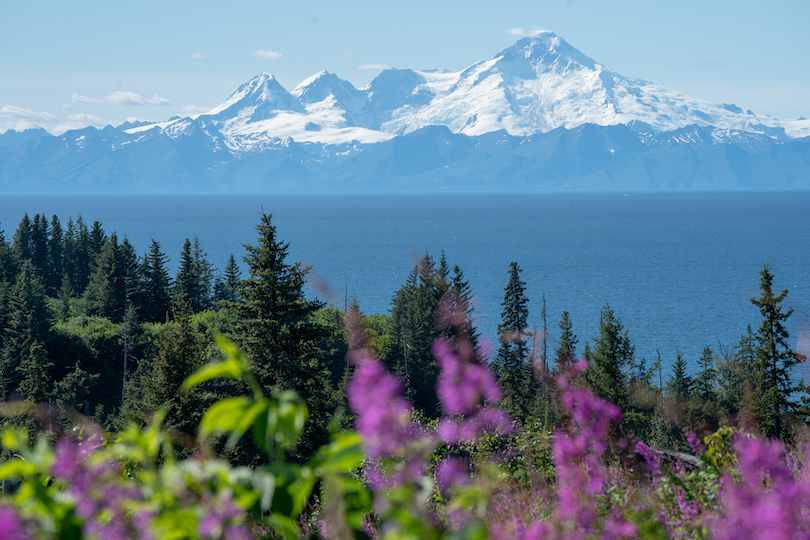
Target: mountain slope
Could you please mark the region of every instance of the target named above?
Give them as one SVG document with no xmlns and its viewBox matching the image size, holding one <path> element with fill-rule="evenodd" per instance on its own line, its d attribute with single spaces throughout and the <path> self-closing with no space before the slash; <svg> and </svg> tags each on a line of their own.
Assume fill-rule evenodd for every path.
<svg viewBox="0 0 810 540">
<path fill-rule="evenodd" d="M 694 100 L 657 85 L 617 74 L 573 47 L 552 32 L 541 32 L 459 72 L 400 69 L 385 69 L 367 87 L 358 89 L 334 74 L 322 70 L 288 92 L 271 74 L 263 73 L 244 83 L 219 106 L 204 114 L 156 123 L 76 130 L 54 137 L 41 130 L 0 134 L 0 193 L 95 193 L 381 191 L 470 190 L 481 191 L 569 189 L 606 190 L 653 189 L 810 189 L 810 120 L 783 122 L 729 105 Z"/>
</svg>

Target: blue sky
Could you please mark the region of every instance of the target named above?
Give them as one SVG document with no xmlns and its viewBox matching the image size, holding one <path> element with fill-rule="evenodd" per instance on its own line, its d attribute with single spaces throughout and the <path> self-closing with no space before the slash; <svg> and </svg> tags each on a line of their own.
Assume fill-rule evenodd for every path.
<svg viewBox="0 0 810 540">
<path fill-rule="evenodd" d="M 587 55 L 623 75 L 645 79 L 699 99 L 728 103 L 781 119 L 810 117 L 810 2 L 795 0 L 748 1 L 566 0 L 493 1 L 489 0 L 413 0 L 406 2 L 298 0 L 221 3 L 202 0 L 142 0 L 126 3 L 90 0 L 67 2 L 29 0 L 1 2 L 0 20 L 0 132 L 40 125 L 54 132 L 87 125 L 119 124 L 127 119 L 159 120 L 209 109 L 224 101 L 239 85 L 262 71 L 272 72 L 289 91 L 308 76 L 325 69 L 361 87 L 379 73 L 380 66 L 460 70 L 479 60 L 489 59 L 534 28 L 551 29 Z"/>
</svg>

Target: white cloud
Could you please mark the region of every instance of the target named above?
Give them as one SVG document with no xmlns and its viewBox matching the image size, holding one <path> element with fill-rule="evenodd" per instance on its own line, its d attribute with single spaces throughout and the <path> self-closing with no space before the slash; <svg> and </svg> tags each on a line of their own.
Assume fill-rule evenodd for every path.
<svg viewBox="0 0 810 540">
<path fill-rule="evenodd" d="M 542 28 L 538 27 L 535 27 L 527 34 L 531 37 L 535 37 L 544 32 L 546 32 L 546 30 Z"/>
<path fill-rule="evenodd" d="M 360 70 L 383 70 L 392 69 L 391 66 L 384 64 L 361 64 L 355 69 Z"/>
<path fill-rule="evenodd" d="M 356 64 L 359 62 L 358 61 L 354 55 L 347 53 L 345 55 L 344 53 L 344 58 L 351 64 Z"/>
<path fill-rule="evenodd" d="M 209 107 L 202 107 L 190 105 L 182 107 L 182 112 L 189 115 L 199 114 L 206 113 L 212 109 Z"/>
<path fill-rule="evenodd" d="M 170 101 L 155 94 L 152 98 L 145 98 L 136 93 L 127 91 L 117 91 L 102 98 L 88 97 L 77 94 L 73 94 L 72 99 L 74 103 L 114 105 L 121 106 L 132 106 L 153 105 L 168 106 L 173 104 Z"/>
<path fill-rule="evenodd" d="M 49 113 L 40 113 L 11 105 L 7 105 L 0 108 L 0 133 L 13 129 L 17 131 L 41 127 L 47 128 L 52 125 L 57 121 L 57 117 Z"/>
<path fill-rule="evenodd" d="M 525 32 L 523 28 L 518 27 L 514 27 L 507 30 L 508 33 L 517 36 L 521 36 L 525 35 Z"/>
<path fill-rule="evenodd" d="M 261 60 L 282 60 L 282 54 L 278 52 L 272 51 L 260 50 L 256 50 L 253 54 L 254 58 Z"/>
<path fill-rule="evenodd" d="M 204 55 L 198 52 L 195 52 L 190 55 L 189 60 L 195 61 L 204 60 L 206 60 L 205 59 Z"/>
<path fill-rule="evenodd" d="M 0 134 L 11 129 L 18 131 L 42 127 L 54 135 L 59 135 L 69 130 L 82 128 L 92 125 L 100 128 L 108 123 L 101 118 L 93 115 L 83 114 L 72 114 L 61 120 L 53 114 L 33 111 L 14 106 L 8 105 L 0 108 Z"/>
</svg>

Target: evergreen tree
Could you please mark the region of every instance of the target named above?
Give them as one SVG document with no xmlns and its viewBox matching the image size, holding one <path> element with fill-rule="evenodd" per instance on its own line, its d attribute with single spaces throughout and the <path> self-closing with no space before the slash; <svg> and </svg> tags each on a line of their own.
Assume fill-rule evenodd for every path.
<svg viewBox="0 0 810 540">
<path fill-rule="evenodd" d="M 306 300 L 303 291 L 307 270 L 300 263 L 290 264 L 286 262 L 289 245 L 277 238 L 271 215 L 261 213 L 261 223 L 256 227 L 259 234 L 257 246 L 246 245 L 247 254 L 245 259 L 250 275 L 242 284 L 242 296 L 244 301 L 233 305 L 236 315 L 235 328 L 237 337 L 251 359 L 253 369 L 259 382 L 267 389 L 292 389 L 297 391 L 307 403 L 311 413 L 299 451 L 303 455 L 309 454 L 325 442 L 327 433 L 326 427 L 331 410 L 328 387 L 328 369 L 318 361 L 318 344 L 323 338 L 323 328 L 312 320 L 315 312 L 322 307 L 321 302 Z"/>
<path fill-rule="evenodd" d="M 716 360 L 716 391 L 718 402 L 727 415 L 732 417 L 742 412 L 746 418 L 753 415 L 753 400 L 754 392 L 753 377 L 755 357 L 754 350 L 754 335 L 749 323 L 745 334 L 741 335 L 738 345 L 731 351 L 721 348 L 721 353 Z M 745 410 L 746 404 L 750 405 L 749 410 Z"/>
<path fill-rule="evenodd" d="M 108 239 L 103 229 L 101 224 L 98 220 L 94 220 L 92 227 L 88 235 L 88 250 L 91 257 L 91 261 L 94 262 L 100 256 L 105 245 Z"/>
<path fill-rule="evenodd" d="M 192 260 L 193 272 L 198 284 L 197 289 L 198 296 L 195 301 L 197 307 L 196 311 L 211 309 L 212 305 L 213 268 L 213 264 L 207 260 L 207 254 L 202 248 L 198 237 L 195 235 L 192 245 Z"/>
<path fill-rule="evenodd" d="M 13 253 L 11 244 L 6 239 L 2 229 L 0 229 L 0 283 L 13 283 L 17 270 L 17 265 Z"/>
<path fill-rule="evenodd" d="M 240 297 L 240 290 L 241 272 L 232 253 L 230 255 L 224 271 L 224 276 L 218 277 L 215 287 L 215 301 L 221 301 L 236 302 Z"/>
<path fill-rule="evenodd" d="M 64 272 L 64 233 L 57 215 L 53 215 L 50 226 L 50 234 L 47 245 L 48 255 L 48 274 L 46 275 L 44 284 L 49 295 L 55 298 L 62 284 Z"/>
<path fill-rule="evenodd" d="M 559 326 L 561 333 L 559 341 L 559 345 L 555 352 L 557 368 L 558 372 L 563 372 L 576 362 L 576 345 L 578 341 L 576 335 L 573 333 L 571 320 L 567 311 L 563 311 Z"/>
<path fill-rule="evenodd" d="M 16 369 L 20 373 L 21 379 L 19 390 L 25 400 L 35 403 L 42 403 L 47 402 L 53 389 L 52 372 L 54 364 L 47 359 L 47 353 L 41 342 L 33 341 L 28 354 L 22 359 Z"/>
<path fill-rule="evenodd" d="M 13 239 L 13 253 L 15 258 L 20 264 L 32 258 L 31 241 L 32 228 L 30 219 L 27 213 L 25 213 L 18 226 Z"/>
<path fill-rule="evenodd" d="M 150 250 L 143 258 L 139 273 L 142 280 L 142 285 L 140 297 L 140 307 L 141 319 L 146 322 L 164 322 L 171 308 L 171 285 L 168 271 L 165 266 L 167 259 L 166 255 L 161 252 L 159 242 L 152 239 Z"/>
<path fill-rule="evenodd" d="M 714 402 L 718 399 L 715 390 L 717 374 L 715 366 L 714 352 L 708 347 L 704 347 L 701 357 L 698 360 L 698 365 L 700 370 L 694 380 L 695 384 L 695 396 L 703 402 Z"/>
<path fill-rule="evenodd" d="M 211 293 L 212 265 L 205 259 L 206 255 L 200 247 L 199 240 L 195 237 L 193 245 L 189 238 L 185 241 L 180 255 L 179 266 L 175 281 L 175 288 L 174 295 L 183 302 L 187 302 L 192 312 L 198 312 L 211 308 Z"/>
<path fill-rule="evenodd" d="M 71 283 L 77 294 L 83 294 L 90 283 L 98 254 L 95 250 L 96 246 L 92 240 L 91 235 L 81 215 L 76 220 L 76 229 L 74 239 L 72 243 L 76 248 L 72 250 L 71 267 Z"/>
<path fill-rule="evenodd" d="M 203 345 L 193 331 L 191 326 L 190 315 L 186 310 L 181 308 L 174 314 L 175 321 L 169 324 L 168 330 L 160 341 L 158 357 L 153 368 L 155 389 L 156 406 L 167 407 L 166 424 L 192 437 L 202 416 L 203 408 L 196 389 L 190 392 L 178 393 L 180 387 L 185 379 L 193 373 L 200 365 L 203 353 Z"/>
<path fill-rule="evenodd" d="M 46 305 L 45 296 L 41 282 L 34 272 L 29 259 L 22 266 L 12 289 L 8 303 L 8 319 L 1 343 L 0 358 L 0 377 L 2 385 L 0 400 L 5 401 L 17 390 L 22 378 L 17 368 L 30 360 L 31 348 L 36 343 L 48 344 L 51 325 L 51 318 Z"/>
<path fill-rule="evenodd" d="M 438 369 L 432 351 L 433 341 L 442 334 L 439 327 L 442 323 L 438 320 L 440 300 L 447 290 L 447 283 L 437 271 L 432 257 L 427 252 L 410 273 L 407 282 L 394 294 L 392 310 L 392 330 L 396 345 L 390 349 L 386 361 L 387 366 L 402 378 L 406 396 L 421 413 L 430 418 L 435 418 L 441 415 L 439 403 L 435 390 L 438 373 Z"/>
<path fill-rule="evenodd" d="M 71 407 L 81 411 L 84 409 L 84 414 L 89 415 L 89 404 L 86 400 L 90 397 L 93 388 L 99 380 L 100 374 L 91 374 L 81 369 L 77 363 L 73 369 L 61 380 L 55 383 L 54 387 L 53 396 L 56 402 L 61 405 Z"/>
<path fill-rule="evenodd" d="M 50 272 L 48 246 L 49 229 L 47 220 L 44 214 L 36 214 L 32 222 L 30 240 L 32 265 L 35 273 L 43 283 L 47 290 L 47 279 Z"/>
<path fill-rule="evenodd" d="M 796 353 L 792 350 L 788 342 L 789 335 L 783 323 L 792 315 L 793 309 L 783 312 L 781 304 L 788 293 L 787 289 L 775 297 L 772 290 L 773 276 L 767 264 L 761 272 L 760 297 L 749 300 L 760 310 L 762 322 L 756 334 L 755 361 L 754 365 L 755 411 L 759 428 L 763 435 L 770 437 L 788 438 L 790 434 L 788 414 L 795 410 L 796 404 L 791 398 L 794 393 L 802 389 L 802 385 L 795 384 L 792 379 L 792 371 L 798 361 Z"/>
<path fill-rule="evenodd" d="M 583 354 L 589 365 L 587 369 L 583 374 L 584 381 L 594 392 L 598 397 L 609 400 L 617 405 L 623 410 L 628 406 L 628 374 L 635 366 L 634 354 L 635 350 L 621 322 L 615 315 L 607 301 L 600 315 L 599 337 L 594 339 L 593 349 L 587 343 Z"/>
<path fill-rule="evenodd" d="M 528 330 L 528 299 L 525 294 L 525 283 L 520 278 L 521 270 L 516 262 L 511 262 L 508 285 L 504 290 L 503 310 L 501 316 L 502 321 L 498 328 L 500 345 L 495 360 L 494 365 L 499 384 L 504 392 L 504 405 L 514 418 L 526 418 L 531 401 L 531 392 L 533 377 L 530 360 L 530 351 L 527 341 L 530 334 Z"/>
<path fill-rule="evenodd" d="M 114 322 L 122 322 L 127 311 L 131 304 L 133 294 L 138 290 L 139 284 L 137 255 L 133 247 L 126 238 L 119 244 L 117 240 L 117 236 L 114 232 L 106 242 L 103 251 L 99 257 L 90 283 L 84 293 L 90 313 L 108 318 Z"/>
<path fill-rule="evenodd" d="M 479 357 L 478 344 L 480 334 L 474 326 L 472 298 L 473 298 L 471 287 L 462 270 L 457 264 L 452 268 L 453 276 L 447 285 L 447 289 L 440 299 L 438 326 L 444 336 L 452 341 L 459 340 L 468 340 L 476 352 L 475 356 Z M 444 252 L 441 257 L 439 275 L 446 284 L 445 274 L 442 268 L 447 265 L 444 261 Z M 439 293 L 444 288 L 440 282 Z"/>
<path fill-rule="evenodd" d="M 687 366 L 682 353 L 678 351 L 675 362 L 672 368 L 672 374 L 670 378 L 667 382 L 667 390 L 669 395 L 673 398 L 677 400 L 685 399 L 691 397 L 693 393 L 694 383 L 691 377 L 687 375 Z"/>
</svg>

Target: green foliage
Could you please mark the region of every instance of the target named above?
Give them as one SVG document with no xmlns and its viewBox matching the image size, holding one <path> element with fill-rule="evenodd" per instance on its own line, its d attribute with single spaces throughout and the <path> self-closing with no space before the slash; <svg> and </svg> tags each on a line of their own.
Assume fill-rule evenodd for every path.
<svg viewBox="0 0 810 540">
<path fill-rule="evenodd" d="M 623 410 L 627 408 L 629 395 L 629 373 L 635 366 L 635 350 L 621 322 L 615 315 L 607 301 L 600 315 L 599 336 L 594 339 L 593 348 L 586 344 L 584 355 L 589 364 L 583 375 L 583 380 L 594 392 L 598 397 L 608 400 L 618 405 Z"/>
<path fill-rule="evenodd" d="M 402 378 L 405 389 L 405 395 L 414 405 L 416 409 L 429 418 L 436 418 L 440 413 L 439 406 L 435 391 L 438 370 L 432 352 L 432 344 L 441 331 L 436 325 L 440 300 L 449 287 L 445 276 L 437 271 L 433 258 L 427 252 L 410 273 L 407 282 L 394 294 L 392 310 L 392 332 L 395 342 L 385 359 L 387 366 Z"/>
<path fill-rule="evenodd" d="M 803 385 L 798 385 L 792 381 L 792 372 L 798 361 L 796 353 L 792 350 L 788 341 L 789 335 L 784 324 L 794 310 L 782 311 L 782 303 L 788 293 L 787 289 L 777 296 L 772 291 L 773 277 L 769 266 L 766 265 L 760 273 L 761 277 L 759 298 L 751 298 L 751 302 L 760 310 L 762 322 L 756 336 L 754 371 L 754 383 L 756 392 L 755 407 L 757 421 L 762 434 L 769 437 L 789 438 L 791 434 L 790 424 L 787 417 L 796 407 L 796 402 L 791 399 L 794 393 L 803 389 Z"/>
<path fill-rule="evenodd" d="M 314 315 L 323 306 L 320 302 L 306 300 L 303 291 L 307 269 L 296 263 L 291 265 L 286 262 L 288 244 L 278 240 L 271 215 L 261 214 L 261 222 L 257 227 L 259 242 L 257 246 L 245 246 L 248 253 L 245 260 L 249 268 L 249 277 L 242 282 L 242 302 L 231 304 L 235 315 L 234 333 L 241 346 L 246 350 L 251 362 L 251 369 L 264 390 L 294 390 L 302 397 L 313 412 L 314 421 L 308 423 L 305 441 L 299 448 L 302 458 L 311 456 L 315 449 L 326 440 L 326 428 L 333 406 L 330 393 L 324 391 L 328 386 L 328 368 L 318 359 L 318 345 L 326 335 L 325 328 L 314 320 Z"/>
<path fill-rule="evenodd" d="M 561 332 L 559 340 L 559 345 L 555 352 L 555 359 L 557 366 L 557 370 L 561 372 L 572 366 L 576 360 L 576 345 L 578 341 L 576 336 L 573 332 L 571 320 L 567 311 L 563 311 L 559 326 Z"/>
<path fill-rule="evenodd" d="M 148 322 L 162 322 L 167 320 L 171 307 L 171 283 L 168 271 L 165 265 L 167 260 L 166 255 L 161 252 L 158 241 L 152 240 L 150 251 L 143 258 L 139 271 L 142 279 L 141 290 L 139 296 L 139 308 L 140 320 Z"/>
<path fill-rule="evenodd" d="M 676 400 L 682 400 L 687 399 L 693 395 L 694 383 L 693 379 L 687 375 L 686 369 L 686 363 L 682 354 L 678 351 L 676 355 L 676 360 L 672 366 L 672 374 L 667 382 L 667 391 L 669 396 Z"/>
<path fill-rule="evenodd" d="M 17 390 L 22 378 L 18 368 L 30 361 L 31 347 L 36 344 L 48 344 L 51 340 L 50 330 L 52 322 L 50 313 L 46 306 L 44 291 L 40 280 L 36 276 L 30 261 L 26 261 L 21 268 L 14 285 L 9 294 L 6 309 L 8 314 L 5 328 L 0 328 L 2 335 L 0 354 L 0 383 L 2 385 L 2 401 L 6 400 Z"/>
<path fill-rule="evenodd" d="M 204 442 L 210 436 L 222 435 L 233 441 L 249 430 L 260 447 L 268 453 L 270 464 L 251 470 L 199 455 L 183 460 L 177 460 L 169 433 L 162 429 L 162 413 L 156 414 L 152 423 L 143 428 L 131 424 L 115 438 L 105 440 L 88 424 L 78 431 L 78 441 L 61 441 L 61 450 L 55 450 L 42 435 L 32 445 L 29 432 L 7 425 L 0 435 L 1 450 L 16 457 L 0 462 L 0 480 L 18 482 L 13 502 L 24 518 L 50 538 L 80 540 L 91 530 L 107 530 L 118 521 L 133 532 L 148 520 L 156 539 L 199 539 L 204 521 L 224 506 L 248 512 L 258 529 L 291 540 L 302 537 L 299 519 L 317 484 L 345 503 L 329 505 L 330 520 L 347 531 L 359 530 L 372 505 L 368 490 L 349 474 L 361 464 L 360 438 L 354 433 L 334 433 L 329 443 L 319 449 L 308 463 L 301 465 L 284 461 L 282 449 L 294 446 L 300 438 L 307 415 L 306 404 L 293 392 L 276 392 L 266 397 L 250 372 L 249 361 L 232 343 L 219 339 L 225 358 L 221 365 L 210 365 L 182 386 L 185 390 L 225 373 L 240 379 L 254 389 L 253 396 L 220 401 L 206 411 L 200 430 Z M 96 515 L 77 510 L 80 505 L 95 505 L 101 489 L 119 499 L 107 500 L 105 513 Z M 221 525 L 245 531 L 244 514 L 236 514 Z M 72 474 L 86 475 L 81 488 L 67 482 L 64 476 Z M 81 444 L 85 450 L 72 454 Z"/>
<path fill-rule="evenodd" d="M 527 419 L 529 412 L 529 407 L 532 402 L 533 377 L 528 339 L 531 335 L 528 329 L 528 299 L 525 294 L 526 284 L 520 278 L 521 270 L 516 262 L 512 262 L 510 266 L 509 281 L 504 291 L 504 300 L 501 304 L 503 308 L 501 316 L 501 322 L 498 326 L 499 341 L 500 345 L 494 361 L 494 367 L 498 382 L 504 393 L 504 406 L 514 419 Z"/>
<path fill-rule="evenodd" d="M 139 288 L 138 259 L 133 247 L 126 238 L 119 244 L 115 232 L 104 243 L 104 248 L 100 255 L 87 288 L 84 293 L 89 313 L 107 318 L 117 323 L 123 321 L 133 296 Z"/>
</svg>

